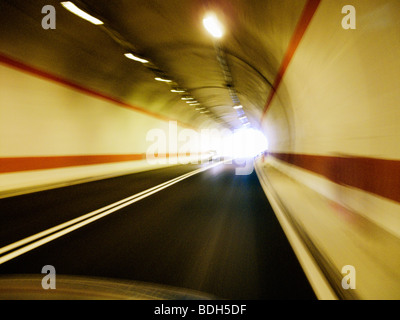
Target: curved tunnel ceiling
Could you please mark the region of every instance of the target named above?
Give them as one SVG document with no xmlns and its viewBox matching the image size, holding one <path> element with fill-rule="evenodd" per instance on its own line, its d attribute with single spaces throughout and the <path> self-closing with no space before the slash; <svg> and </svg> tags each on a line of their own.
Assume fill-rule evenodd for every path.
<svg viewBox="0 0 400 320">
<path fill-rule="evenodd" d="M 5 31 L 1 33 L 1 51 L 25 63 L 129 104 L 197 128 L 223 126 L 234 130 L 244 124 L 239 118 L 245 114 L 252 126 L 257 127 L 270 91 L 271 87 L 306 1 L 258 1 L 238 0 L 234 1 L 128 0 L 122 1 L 96 0 L 74 1 L 76 5 L 104 21 L 104 26 L 96 26 L 83 20 L 64 9 L 59 1 L 39 0 L 4 0 L 0 5 L 8 10 L 0 10 L 1 20 Z M 203 18 L 208 11 L 215 12 L 225 26 L 226 34 L 217 42 L 207 33 L 202 24 Z M 57 18 L 56 30 L 44 30 L 41 25 L 42 16 L 41 9 L 45 5 L 52 5 L 56 8 Z M 201 105 L 190 106 L 180 98 L 185 94 L 171 92 L 172 89 L 184 89 Z M 145 64 L 127 59 L 124 55 L 128 51 L 147 59 L 151 63 Z M 154 80 L 157 75 L 171 79 L 172 83 L 159 82 Z M 243 105 L 243 109 L 233 109 L 237 103 Z"/>
</svg>

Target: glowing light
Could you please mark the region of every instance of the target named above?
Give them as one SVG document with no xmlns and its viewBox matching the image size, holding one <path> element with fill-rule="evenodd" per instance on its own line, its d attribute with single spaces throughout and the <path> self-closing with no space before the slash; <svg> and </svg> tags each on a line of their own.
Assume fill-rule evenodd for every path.
<svg viewBox="0 0 400 320">
<path fill-rule="evenodd" d="M 83 19 L 88 21 L 96 25 L 103 25 L 104 23 L 100 20 L 92 16 L 79 8 L 73 3 L 69 1 L 64 1 L 66 2 L 61 2 L 61 5 L 69 11 Z"/>
<path fill-rule="evenodd" d="M 140 62 L 146 64 L 144 63 L 149 63 L 149 61 L 138 57 L 136 56 L 131 53 L 126 53 L 125 56 L 126 57 L 129 59 Z"/>
<path fill-rule="evenodd" d="M 233 107 L 234 109 L 239 110 L 237 109 L 241 109 L 244 107 L 241 105 L 237 105 Z"/>
<path fill-rule="evenodd" d="M 184 90 L 172 89 L 171 92 L 176 93 L 184 93 L 185 91 Z"/>
<path fill-rule="evenodd" d="M 248 128 L 243 128 L 236 131 L 230 135 L 224 138 L 223 143 L 224 149 L 223 154 L 230 157 L 237 158 L 249 158 L 254 157 L 264 151 L 268 150 L 268 141 L 264 135 L 259 131 L 254 129 Z"/>
<path fill-rule="evenodd" d="M 223 26 L 218 19 L 214 14 L 208 14 L 203 20 L 203 24 L 206 29 L 213 37 L 217 38 L 221 38 L 224 34 L 224 28 Z"/>
<path fill-rule="evenodd" d="M 172 82 L 172 80 L 164 79 L 165 78 L 156 77 L 155 80 L 163 82 L 167 82 L 168 83 Z"/>
</svg>

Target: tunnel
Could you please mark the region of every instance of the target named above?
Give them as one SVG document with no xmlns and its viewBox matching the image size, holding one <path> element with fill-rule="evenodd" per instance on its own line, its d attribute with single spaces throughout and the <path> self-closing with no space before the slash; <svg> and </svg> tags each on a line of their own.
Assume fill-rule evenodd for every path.
<svg viewBox="0 0 400 320">
<path fill-rule="evenodd" d="M 68 294 L 101 297 L 100 291 L 115 285 L 107 297 L 124 298 L 134 282 L 138 299 L 150 299 L 155 292 L 167 299 L 182 299 L 188 296 L 246 300 L 292 299 L 307 300 L 396 300 L 400 298 L 400 2 L 396 0 L 115 0 L 0 0 L 1 29 L 0 34 L 0 243 L 0 298 L 66 298 Z M 57 277 L 57 290 L 42 290 L 46 270 L 55 270 Z"/>
</svg>

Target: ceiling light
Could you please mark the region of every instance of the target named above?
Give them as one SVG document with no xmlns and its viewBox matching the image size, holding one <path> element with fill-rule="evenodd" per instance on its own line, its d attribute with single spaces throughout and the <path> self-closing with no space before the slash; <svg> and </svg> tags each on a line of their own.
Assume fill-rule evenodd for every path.
<svg viewBox="0 0 400 320">
<path fill-rule="evenodd" d="M 165 79 L 160 77 L 156 77 L 155 80 L 163 82 L 168 82 L 169 83 L 173 81 L 171 80 Z"/>
<path fill-rule="evenodd" d="M 199 103 L 190 103 L 191 106 L 198 106 L 201 104 Z"/>
<path fill-rule="evenodd" d="M 61 5 L 68 10 L 78 16 L 85 20 L 86 20 L 96 25 L 103 25 L 104 23 L 100 20 L 96 18 L 85 12 L 79 8 L 73 3 L 69 1 L 64 1 L 66 2 L 61 2 Z"/>
<path fill-rule="evenodd" d="M 185 102 L 189 104 L 198 103 L 198 101 L 192 100 L 188 101 Z"/>
<path fill-rule="evenodd" d="M 176 93 L 185 93 L 185 91 L 183 90 L 176 89 L 172 89 L 171 92 Z"/>
<path fill-rule="evenodd" d="M 203 20 L 203 24 L 206 29 L 212 36 L 216 38 L 220 38 L 222 37 L 224 33 L 224 29 L 223 26 L 218 19 L 214 14 L 208 14 Z"/>
<path fill-rule="evenodd" d="M 232 108 L 236 109 L 241 109 L 244 107 L 241 105 L 237 105 Z"/>
<path fill-rule="evenodd" d="M 247 117 L 245 116 L 243 116 L 238 119 L 243 120 L 247 119 Z"/>
<path fill-rule="evenodd" d="M 149 63 L 149 61 L 138 57 L 136 56 L 131 53 L 125 53 L 125 57 L 127 57 L 129 59 L 140 62 L 146 64 L 144 63 Z"/>
<path fill-rule="evenodd" d="M 194 98 L 188 97 L 182 97 L 181 99 L 185 101 L 190 100 L 194 100 Z"/>
</svg>

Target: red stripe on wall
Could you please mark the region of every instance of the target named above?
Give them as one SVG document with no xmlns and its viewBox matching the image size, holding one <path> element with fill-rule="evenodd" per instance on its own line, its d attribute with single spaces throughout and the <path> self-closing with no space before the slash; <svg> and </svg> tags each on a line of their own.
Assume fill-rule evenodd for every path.
<svg viewBox="0 0 400 320">
<path fill-rule="evenodd" d="M 141 154 L 106 155 L 89 155 L 67 156 L 50 156 L 44 157 L 40 156 L 36 157 L 8 157 L 0 158 L 0 174 L 5 173 L 11 173 L 35 170 L 43 170 L 79 166 L 100 164 L 115 163 L 129 161 L 133 161 L 146 160 L 148 156 L 145 153 Z M 176 157 L 187 157 L 196 155 L 200 156 L 208 153 L 180 153 L 178 154 L 154 154 L 151 160 L 175 158 Z"/>
<path fill-rule="evenodd" d="M 172 119 L 136 106 L 126 103 L 114 97 L 109 96 L 91 89 L 85 87 L 44 71 L 28 65 L 22 62 L 16 60 L 3 54 L 0 54 L 0 63 L 7 66 L 24 72 L 68 87 L 94 97 L 102 99 L 122 107 L 143 113 L 157 119 L 164 121 L 175 121 L 177 120 Z M 193 126 L 177 121 L 179 125 L 183 127 L 195 129 Z"/>
<path fill-rule="evenodd" d="M 280 67 L 277 74 L 272 88 L 270 92 L 265 106 L 263 112 L 261 119 L 261 121 L 267 112 L 278 89 L 281 83 L 283 77 L 306 31 L 319 5 L 321 0 L 309 0 L 306 4 L 292 38 L 290 42 Z"/>
<path fill-rule="evenodd" d="M 306 170 L 319 174 L 336 183 L 357 188 L 400 203 L 400 161 L 374 158 L 360 157 L 340 157 L 281 153 L 268 153 L 273 157 Z"/>
<path fill-rule="evenodd" d="M 37 157 L 30 157 L 0 158 L 0 173 L 8 173 L 35 170 L 40 170 L 60 168 L 76 166 L 100 164 L 113 163 L 128 161 L 134 161 L 147 159 L 145 154 L 132 154 L 130 155 L 92 155 L 70 156 L 59 156 Z"/>
</svg>

